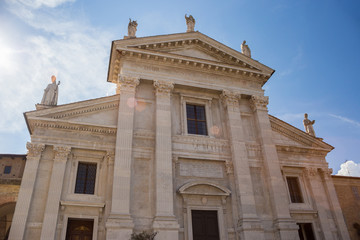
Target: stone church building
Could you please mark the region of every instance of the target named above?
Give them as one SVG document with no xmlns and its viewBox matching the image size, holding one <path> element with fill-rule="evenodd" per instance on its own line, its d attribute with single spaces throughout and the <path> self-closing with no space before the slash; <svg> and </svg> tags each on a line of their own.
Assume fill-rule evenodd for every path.
<svg viewBox="0 0 360 240">
<path fill-rule="evenodd" d="M 135 38 L 137 22 L 130 22 L 129 27 L 129 36 L 112 42 L 107 81 L 117 85 L 116 95 L 61 105 L 38 104 L 37 110 L 24 113 L 32 141 L 27 143 L 28 155 L 9 238 L 13 240 L 86 239 L 129 240 L 132 232 L 151 231 L 158 232 L 156 240 L 270 240 L 350 239 L 325 157 L 334 148 L 321 139 L 296 128 L 277 118 L 268 114 L 268 99 L 262 88 L 273 74 L 274 70 L 251 58 L 250 48 L 243 42 L 243 54 L 199 32 L 195 32 L 190 24 L 186 33 Z"/>
</svg>

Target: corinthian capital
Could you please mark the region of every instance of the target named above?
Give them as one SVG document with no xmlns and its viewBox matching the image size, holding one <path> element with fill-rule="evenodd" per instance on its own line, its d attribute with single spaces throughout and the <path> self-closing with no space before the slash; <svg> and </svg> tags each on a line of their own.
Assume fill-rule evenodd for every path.
<svg viewBox="0 0 360 240">
<path fill-rule="evenodd" d="M 250 107 L 251 107 L 253 111 L 258 110 L 267 110 L 267 106 L 269 102 L 269 97 L 267 96 L 262 96 L 252 95 L 250 101 Z"/>
<path fill-rule="evenodd" d="M 156 80 L 158 81 L 154 81 L 154 83 L 155 91 L 156 95 L 169 95 L 173 89 L 174 88 L 174 84 L 171 82 Z"/>
<path fill-rule="evenodd" d="M 27 142 L 26 147 L 28 150 L 27 157 L 40 157 L 43 150 L 44 150 L 45 146 L 45 144 L 37 144 L 29 142 Z"/>
<path fill-rule="evenodd" d="M 303 170 L 304 171 L 304 175 L 308 177 L 312 177 L 316 176 L 317 172 L 318 172 L 317 169 L 318 168 L 308 167 Z"/>
<path fill-rule="evenodd" d="M 333 169 L 331 168 L 322 168 L 318 170 L 320 171 L 318 172 L 322 173 L 322 174 L 324 178 L 325 179 L 326 179 L 330 178 L 332 173 L 333 173 Z"/>
<path fill-rule="evenodd" d="M 222 94 L 220 96 L 223 102 L 226 106 L 238 106 L 239 102 L 238 101 L 239 97 L 239 93 L 237 93 L 227 90 L 223 90 Z"/>
<path fill-rule="evenodd" d="M 130 91 L 134 92 L 137 85 L 139 85 L 140 82 L 138 77 L 129 76 L 121 75 L 120 75 L 118 79 L 117 88 L 117 92 L 118 94 L 123 91 Z"/>
<path fill-rule="evenodd" d="M 71 150 L 71 147 L 65 146 L 54 146 L 55 158 L 55 160 L 64 161 L 66 161 L 69 154 Z"/>
</svg>

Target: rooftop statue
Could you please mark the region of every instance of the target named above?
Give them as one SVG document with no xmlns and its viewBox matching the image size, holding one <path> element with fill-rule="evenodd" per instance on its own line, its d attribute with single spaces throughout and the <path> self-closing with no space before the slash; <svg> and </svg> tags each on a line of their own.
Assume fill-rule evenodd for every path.
<svg viewBox="0 0 360 240">
<path fill-rule="evenodd" d="M 308 115 L 309 114 L 305 113 L 303 122 L 305 129 L 306 133 L 307 133 L 312 136 L 316 137 L 315 134 L 315 132 L 313 126 L 315 122 L 315 120 L 312 121 L 308 119 Z"/>
<path fill-rule="evenodd" d="M 249 46 L 247 45 L 245 39 L 241 45 L 241 50 L 243 54 L 249 57 L 251 57 L 251 52 Z"/>
<path fill-rule="evenodd" d="M 130 38 L 134 38 L 136 37 L 137 25 L 138 27 L 137 21 L 132 21 L 130 17 L 129 19 L 128 30 L 128 37 Z"/>
<path fill-rule="evenodd" d="M 188 18 L 186 13 L 185 16 L 187 27 L 187 32 L 194 32 L 195 20 L 192 15 L 188 15 L 190 16 Z"/>
<path fill-rule="evenodd" d="M 44 91 L 43 97 L 41 103 L 42 105 L 55 106 L 57 105 L 58 95 L 58 85 L 60 85 L 60 80 L 57 85 L 56 82 L 56 78 L 53 74 L 51 77 L 52 84 L 48 84 L 48 85 Z"/>
</svg>

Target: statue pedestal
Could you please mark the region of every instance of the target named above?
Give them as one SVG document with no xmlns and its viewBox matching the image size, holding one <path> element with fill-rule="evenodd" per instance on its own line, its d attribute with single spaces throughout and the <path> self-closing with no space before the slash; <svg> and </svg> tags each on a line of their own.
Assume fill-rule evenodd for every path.
<svg viewBox="0 0 360 240">
<path fill-rule="evenodd" d="M 39 104 L 35 104 L 36 110 L 40 110 L 45 109 L 56 107 L 56 105 L 49 105 Z"/>
</svg>

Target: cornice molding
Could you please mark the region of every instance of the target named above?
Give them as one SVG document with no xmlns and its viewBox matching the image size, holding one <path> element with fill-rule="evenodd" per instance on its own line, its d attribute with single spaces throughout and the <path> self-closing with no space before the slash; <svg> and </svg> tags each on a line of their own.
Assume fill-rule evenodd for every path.
<svg viewBox="0 0 360 240">
<path fill-rule="evenodd" d="M 169 53 L 148 51 L 149 50 L 130 48 L 118 48 L 119 57 L 115 61 L 114 70 L 111 77 L 112 82 L 116 82 L 118 78 L 118 72 L 120 72 L 115 70 L 120 68 L 120 58 L 132 58 L 137 60 L 135 61 L 143 60 L 148 61 L 152 61 L 152 64 L 161 63 L 161 65 L 167 64 L 178 67 L 183 67 L 195 69 L 203 71 L 234 76 L 240 76 L 249 77 L 258 82 L 259 84 L 264 85 L 271 75 L 267 73 L 262 72 L 254 68 L 247 68 L 209 60 L 186 56 Z"/>
<path fill-rule="evenodd" d="M 108 135 L 116 135 L 117 128 L 116 127 L 104 126 L 99 126 L 88 124 L 69 122 L 65 122 L 57 120 L 49 119 L 42 119 L 30 118 L 28 119 L 29 123 L 29 126 L 32 133 L 36 128 L 57 129 L 68 130 L 72 131 L 87 132 L 103 134 Z"/>
<path fill-rule="evenodd" d="M 90 113 L 105 110 L 116 108 L 119 106 L 119 102 L 117 100 L 116 102 L 112 102 L 99 105 L 90 106 L 82 108 L 75 109 L 73 110 L 69 110 L 58 113 L 56 113 L 48 115 L 50 118 L 57 119 L 61 119 Z"/>
<path fill-rule="evenodd" d="M 330 152 L 333 148 L 332 146 L 316 138 L 311 136 L 300 130 L 290 125 L 271 115 L 269 115 L 270 122 L 272 130 L 278 133 L 288 137 L 293 140 L 301 144 L 303 144 L 307 146 L 311 149 L 315 149 L 326 152 L 326 153 Z M 286 146 L 289 147 L 291 146 Z"/>
<path fill-rule="evenodd" d="M 276 148 L 278 152 L 286 152 L 294 154 L 298 154 L 305 155 L 303 154 L 318 156 L 324 157 L 327 155 L 328 151 L 324 149 L 320 148 L 308 147 L 303 147 L 284 145 L 276 145 Z"/>
</svg>

